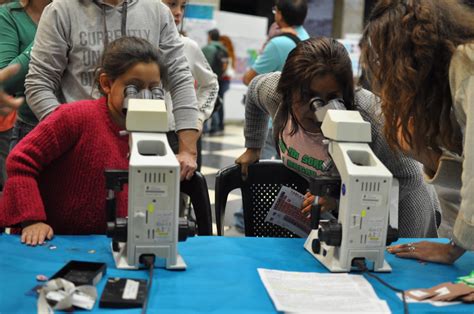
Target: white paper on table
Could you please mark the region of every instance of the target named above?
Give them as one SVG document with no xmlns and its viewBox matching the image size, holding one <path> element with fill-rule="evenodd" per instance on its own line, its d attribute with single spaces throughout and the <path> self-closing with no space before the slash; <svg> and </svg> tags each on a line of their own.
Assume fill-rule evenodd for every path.
<svg viewBox="0 0 474 314">
<path fill-rule="evenodd" d="M 282 186 L 265 219 L 265 222 L 269 222 L 284 228 L 294 233 L 303 238 L 307 237 L 311 230 L 310 221 L 305 214 L 301 213 L 301 209 L 304 199 L 304 195 L 286 186 Z"/>
<path fill-rule="evenodd" d="M 306 312 L 319 313 L 323 312 L 328 313 L 390 313 L 389 307 L 385 301 L 379 299 L 369 282 L 363 277 L 359 275 L 337 274 L 328 274 L 293 272 L 264 269 L 259 268 L 258 271 L 262 281 L 278 311 L 294 313 L 302 313 Z"/>
</svg>

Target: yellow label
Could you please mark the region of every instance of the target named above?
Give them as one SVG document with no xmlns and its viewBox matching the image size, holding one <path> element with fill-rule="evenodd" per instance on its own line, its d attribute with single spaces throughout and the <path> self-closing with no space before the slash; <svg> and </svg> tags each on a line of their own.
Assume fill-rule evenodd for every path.
<svg viewBox="0 0 474 314">
<path fill-rule="evenodd" d="M 365 217 L 366 215 L 366 210 L 362 210 L 361 213 L 361 217 Z"/>
</svg>

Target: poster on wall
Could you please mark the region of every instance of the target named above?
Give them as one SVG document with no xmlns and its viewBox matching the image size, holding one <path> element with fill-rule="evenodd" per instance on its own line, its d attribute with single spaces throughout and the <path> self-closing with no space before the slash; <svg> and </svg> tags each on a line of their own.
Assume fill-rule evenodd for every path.
<svg viewBox="0 0 474 314">
<path fill-rule="evenodd" d="M 268 19 L 263 17 L 254 16 L 229 12 L 223 11 L 218 11 L 215 16 L 218 28 L 222 35 L 226 35 L 230 37 L 234 47 L 235 59 L 235 73 L 232 79 L 232 83 L 241 83 L 243 75 L 256 59 L 261 50 L 266 39 L 266 35 L 268 24 Z"/>
<path fill-rule="evenodd" d="M 212 29 L 217 28 L 220 32 L 220 34 L 228 36 L 232 40 L 235 57 L 235 73 L 232 79 L 233 82 L 241 82 L 243 75 L 251 64 L 254 62 L 261 50 L 266 39 L 266 33 L 268 22 L 266 18 L 259 17 L 222 11 L 216 11 L 214 6 L 206 4 L 187 4 L 183 29 L 187 36 L 196 41 L 200 47 L 204 47 L 207 43 L 207 32 Z"/>
<path fill-rule="evenodd" d="M 243 75 L 255 60 L 260 52 L 267 37 L 268 19 L 263 17 L 235 13 L 222 11 L 217 11 L 214 6 L 207 4 L 199 4 L 193 3 L 187 5 L 184 22 L 183 29 L 187 36 L 196 41 L 200 47 L 204 47 L 207 43 L 208 31 L 214 28 L 218 29 L 221 35 L 225 35 L 229 37 L 233 44 L 235 59 L 235 68 L 230 87 L 224 98 L 224 120 L 242 121 L 244 118 L 244 107 L 241 102 L 248 88 L 242 82 Z"/>
<path fill-rule="evenodd" d="M 359 43 L 360 39 L 362 36 L 362 34 L 348 34 L 342 39 L 338 39 L 338 41 L 342 43 L 348 52 L 351 60 L 352 65 L 353 75 L 356 78 L 360 76 L 361 69 L 360 67 L 360 63 L 359 61 L 361 53 Z"/>
<path fill-rule="evenodd" d="M 207 44 L 207 32 L 212 29 L 217 27 L 215 19 L 215 8 L 213 5 L 205 4 L 196 4 L 187 4 L 185 12 L 183 30 L 186 35 L 196 41 L 201 48 Z"/>
</svg>

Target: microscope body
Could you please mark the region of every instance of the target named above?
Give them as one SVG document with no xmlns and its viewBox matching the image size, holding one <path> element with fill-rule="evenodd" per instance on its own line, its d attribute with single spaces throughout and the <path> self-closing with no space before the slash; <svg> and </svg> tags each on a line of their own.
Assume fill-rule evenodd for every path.
<svg viewBox="0 0 474 314">
<path fill-rule="evenodd" d="M 179 198 L 180 168 L 175 156 L 168 143 L 166 133 L 150 133 L 132 132 L 130 136 L 130 143 L 131 149 L 129 166 L 127 252 L 127 264 L 132 265 L 140 265 L 140 255 L 149 254 L 166 259 L 166 268 L 185 268 L 186 266 L 177 253 L 179 216 Z"/>
<path fill-rule="evenodd" d="M 368 144 L 371 140 L 371 130 L 370 123 L 364 121 L 358 111 L 328 110 L 322 125 L 323 134 L 329 139 L 329 153 L 340 175 L 340 185 L 339 212 L 337 221 L 322 222 L 312 230 L 305 243 L 305 248 L 331 272 L 350 272 L 353 267 L 353 260 L 360 259 L 372 262 L 371 270 L 379 272 L 390 272 L 391 268 L 385 260 L 384 256 L 387 240 L 390 204 L 393 178 L 390 172 L 375 155 Z"/>
<path fill-rule="evenodd" d="M 107 234 L 113 238 L 113 254 L 118 268 L 134 269 L 142 265 L 141 256 L 148 255 L 155 255 L 155 266 L 160 259 L 165 259 L 165 268 L 170 269 L 185 269 L 186 265 L 177 250 L 179 222 L 180 166 L 168 142 L 166 134 L 168 128 L 166 107 L 163 99 L 126 99 L 126 127 L 130 135 L 130 157 L 128 175 L 128 219 L 120 218 L 109 220 Z M 126 171 L 120 174 L 123 178 Z"/>
</svg>

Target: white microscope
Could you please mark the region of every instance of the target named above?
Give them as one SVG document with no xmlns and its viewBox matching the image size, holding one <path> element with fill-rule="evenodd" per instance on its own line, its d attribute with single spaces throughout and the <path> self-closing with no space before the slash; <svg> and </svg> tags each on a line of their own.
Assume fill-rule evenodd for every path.
<svg viewBox="0 0 474 314">
<path fill-rule="evenodd" d="M 370 123 L 364 121 L 358 111 L 334 110 L 327 110 L 321 128 L 324 135 L 329 141 L 328 147 L 329 153 L 340 175 L 338 219 L 319 223 L 319 213 L 311 211 L 317 221 L 303 246 L 331 272 L 350 272 L 354 267 L 354 261 L 361 260 L 368 264 L 368 269 L 378 272 L 390 272 L 391 268 L 384 258 L 384 254 L 387 243 L 397 239 L 397 231 L 389 226 L 389 214 L 392 191 L 392 175 L 376 156 L 368 145 L 371 141 L 371 128 Z M 319 183 L 317 179 L 309 185 L 313 195 L 326 196 L 317 193 L 325 193 L 326 185 L 323 189 L 325 177 Z M 327 178 L 329 185 L 333 184 L 334 178 Z"/>
<path fill-rule="evenodd" d="M 164 259 L 166 269 L 185 269 L 186 265 L 182 257 L 178 254 L 177 245 L 181 227 L 179 217 L 180 171 L 180 167 L 175 155 L 169 145 L 166 135 L 168 125 L 166 108 L 161 88 L 139 91 L 135 86 L 131 85 L 125 88 L 124 110 L 126 110 L 126 128 L 130 135 L 130 152 L 129 171 L 111 170 L 106 171 L 107 188 L 109 189 L 107 200 L 107 210 L 108 222 L 107 235 L 113 238 L 113 253 L 117 268 L 137 269 L 143 262 L 140 257 L 154 254 L 156 266 L 158 258 Z M 115 218 L 115 192 L 120 191 L 123 185 L 128 182 L 128 218 Z"/>
</svg>

